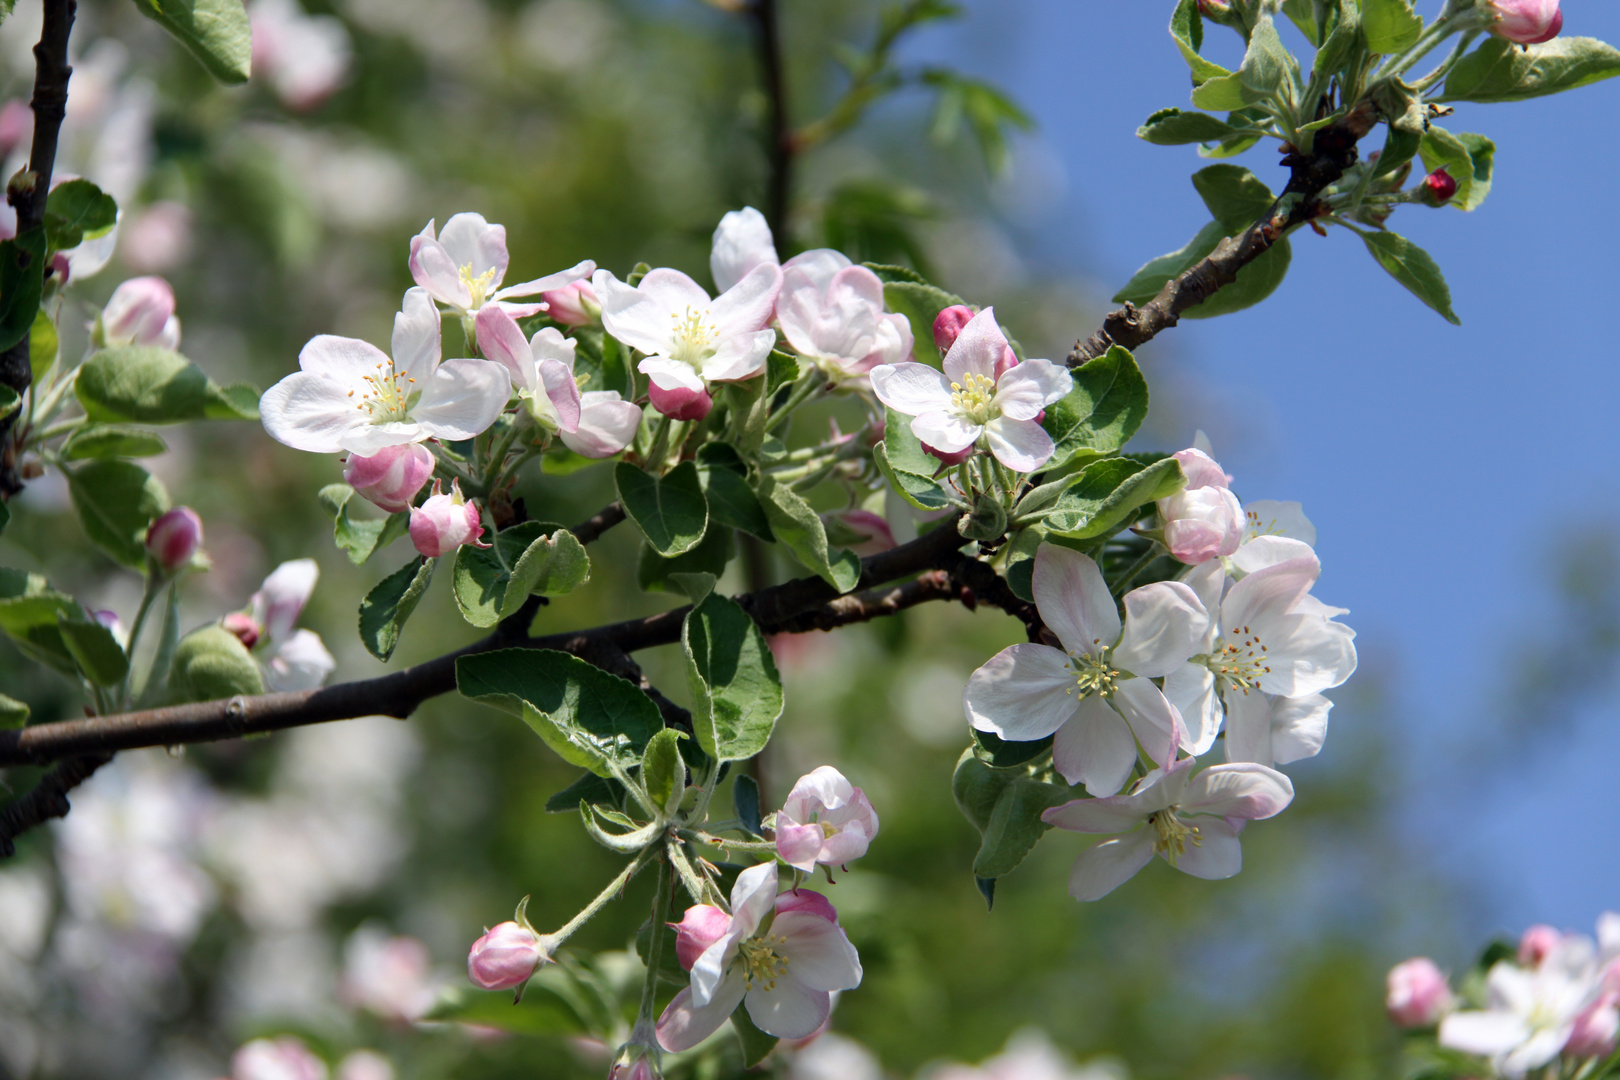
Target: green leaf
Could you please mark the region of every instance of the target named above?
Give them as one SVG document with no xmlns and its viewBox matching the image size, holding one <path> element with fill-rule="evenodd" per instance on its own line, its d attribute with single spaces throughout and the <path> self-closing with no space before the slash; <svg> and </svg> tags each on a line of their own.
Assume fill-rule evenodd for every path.
<svg viewBox="0 0 1620 1080">
<path fill-rule="evenodd" d="M 735 532 L 727 528 L 711 528 L 697 548 L 670 559 L 663 558 L 647 545 L 642 545 L 637 567 L 637 584 L 644 592 L 679 592 L 691 596 L 681 579 L 699 575 L 718 579 L 736 553 Z"/>
<path fill-rule="evenodd" d="M 1053 439 L 1055 450 L 1047 468 L 1056 469 L 1078 454 L 1105 455 L 1120 449 L 1137 431 L 1147 416 L 1149 401 L 1148 385 L 1130 351 L 1115 344 L 1103 355 L 1071 371 L 1072 388 L 1065 397 L 1047 408 L 1041 425 Z"/>
<path fill-rule="evenodd" d="M 960 297 L 929 284 L 900 281 L 886 283 L 883 289 L 887 310 L 907 316 L 915 339 L 913 353 L 919 361 L 939 364 L 942 358 L 933 340 L 932 327 L 940 312 L 945 308 L 966 303 Z"/>
<path fill-rule="evenodd" d="M 1284 0 L 1281 10 L 1299 29 L 1313 47 L 1319 47 L 1322 42 L 1322 27 L 1317 20 L 1317 0 Z"/>
<path fill-rule="evenodd" d="M 742 1050 L 744 1067 L 750 1069 L 762 1062 L 777 1045 L 778 1039 L 762 1031 L 754 1024 L 749 1016 L 745 1005 L 739 1005 L 732 1015 L 732 1024 L 738 1035 Z"/>
<path fill-rule="evenodd" d="M 27 704 L 0 693 L 0 730 L 13 729 L 24 727 L 28 720 L 31 710 Z"/>
<path fill-rule="evenodd" d="M 1231 74 L 1227 69 L 1200 56 L 1203 38 L 1203 27 L 1196 0 L 1180 0 L 1172 16 L 1170 32 L 1191 71 L 1195 86 Z"/>
<path fill-rule="evenodd" d="M 356 491 L 350 486 L 342 483 L 327 485 L 318 492 L 318 499 L 334 520 L 334 541 L 355 566 L 362 565 L 374 554 L 408 532 L 409 512 L 395 513 L 383 518 L 353 518 L 349 512 Z"/>
<path fill-rule="evenodd" d="M 846 549 L 833 554 L 829 546 L 823 522 L 810 505 L 788 485 L 778 483 L 768 476 L 763 480 L 759 493 L 775 536 L 806 568 L 819 575 L 842 594 L 854 588 L 859 579 L 861 571 L 859 558 Z"/>
<path fill-rule="evenodd" d="M 359 608 L 359 631 L 362 642 L 373 656 L 385 662 L 390 658 L 397 644 L 402 627 L 421 599 L 431 580 L 437 560 L 419 556 L 382 580 L 365 597 Z"/>
<path fill-rule="evenodd" d="M 54 187 L 48 195 L 44 223 L 48 245 L 58 251 L 74 249 L 85 240 L 105 235 L 116 224 L 118 212 L 116 201 L 93 183 L 81 178 L 66 181 Z"/>
<path fill-rule="evenodd" d="M 1208 318 L 1230 313 L 1257 304 L 1274 292 L 1286 275 L 1291 261 L 1291 246 L 1287 238 L 1280 238 L 1263 254 L 1240 270 L 1234 283 L 1219 290 L 1202 303 L 1184 311 L 1181 317 L 1189 319 Z M 1219 222 L 1211 221 L 1183 249 L 1154 259 L 1143 265 L 1114 298 L 1116 303 L 1130 302 L 1141 305 L 1150 302 L 1170 279 L 1180 276 L 1207 257 L 1229 233 Z"/>
<path fill-rule="evenodd" d="M 981 760 L 970 746 L 959 759 L 953 776 L 952 791 L 960 810 L 981 834 L 981 845 L 972 869 L 977 879 L 994 880 L 1014 870 L 1049 827 L 1039 816 L 1046 809 L 1068 802 L 1073 797 L 1067 787 L 1038 780 L 1027 768 L 995 768 Z"/>
<path fill-rule="evenodd" d="M 484 628 L 492 627 L 500 621 L 510 575 L 493 548 L 479 548 L 472 545 L 465 545 L 457 550 L 453 570 L 453 595 L 464 618 L 473 626 Z"/>
<path fill-rule="evenodd" d="M 1411 0 L 1362 0 L 1362 27 L 1370 52 L 1382 54 L 1396 54 L 1404 51 L 1416 43 L 1423 30 L 1423 18 L 1414 12 Z"/>
<path fill-rule="evenodd" d="M 1452 310 L 1449 288 L 1439 267 L 1428 253 L 1400 235 L 1386 230 L 1360 234 L 1369 251 L 1386 271 L 1422 301 L 1455 325 L 1460 325 L 1460 320 Z"/>
<path fill-rule="evenodd" d="M 929 284 L 919 273 L 908 267 L 871 262 L 862 263 L 867 269 L 872 270 L 883 283 L 898 282 L 909 282 L 921 284 Z"/>
<path fill-rule="evenodd" d="M 1210 254 L 1227 234 L 1219 222 L 1211 221 L 1203 226 L 1190 242 L 1181 249 L 1152 259 L 1139 268 L 1132 277 L 1112 298 L 1113 303 L 1131 302 L 1140 305 L 1150 302 L 1168 281 L 1184 273 Z"/>
<path fill-rule="evenodd" d="M 135 0 L 135 6 L 146 16 L 159 24 L 188 49 L 217 80 L 228 85 L 244 83 L 250 77 L 252 52 L 250 23 L 242 0 Z"/>
<path fill-rule="evenodd" d="M 582 802 L 594 806 L 604 806 L 615 809 L 619 808 L 624 801 L 625 789 L 618 780 L 602 778 L 591 772 L 586 772 L 575 782 L 548 799 L 544 808 L 547 813 L 577 812 Z"/>
<path fill-rule="evenodd" d="M 1272 101 L 1293 102 L 1299 85 L 1299 71 L 1297 59 L 1282 44 L 1270 13 L 1264 13 L 1254 25 L 1239 73 L 1244 103 L 1256 105 Z"/>
<path fill-rule="evenodd" d="M 762 834 L 761 796 L 758 784 L 753 777 L 745 773 L 739 773 L 733 783 L 732 795 L 734 811 L 738 820 L 750 834 L 757 836 Z"/>
<path fill-rule="evenodd" d="M 799 357 L 773 348 L 767 359 L 766 382 L 766 394 L 774 394 L 779 388 L 797 380 L 801 374 Z"/>
<path fill-rule="evenodd" d="M 29 335 L 30 362 L 33 381 L 39 384 L 58 356 L 60 345 L 58 332 L 55 323 L 48 312 L 41 308 L 36 311 Z"/>
<path fill-rule="evenodd" d="M 62 459 L 69 461 L 120 457 L 129 458 L 149 457 L 163 453 L 168 449 L 165 441 L 157 434 L 137 427 L 122 425 L 88 425 L 73 432 L 63 444 L 61 450 Z"/>
<path fill-rule="evenodd" d="M 682 644 L 692 701 L 693 726 L 702 749 L 718 761 L 746 760 L 764 749 L 785 702 L 780 679 L 765 636 L 739 604 L 713 593 L 689 613 L 683 625 Z"/>
<path fill-rule="evenodd" d="M 480 548 L 466 544 L 457 551 L 452 590 L 462 614 L 473 626 L 490 627 L 516 613 L 529 595 L 562 596 L 589 580 L 590 560 L 579 540 L 565 528 L 555 528 L 549 535 L 541 522 L 525 522 L 496 534 L 492 547 Z"/>
<path fill-rule="evenodd" d="M 1318 51 L 1313 64 L 1313 73 L 1323 79 L 1346 69 L 1357 46 L 1363 44 L 1361 26 L 1361 10 L 1358 0 L 1337 0 L 1337 18 L 1323 43 Z"/>
<path fill-rule="evenodd" d="M 1457 184 L 1457 191 L 1447 204 L 1470 212 L 1483 202 L 1490 189 L 1495 146 L 1486 136 L 1468 133 L 1455 135 L 1432 123 L 1421 139 L 1420 151 L 1425 169 L 1430 173 L 1444 167 Z"/>
<path fill-rule="evenodd" d="M 223 389 L 211 381 L 199 368 L 175 351 L 158 347 L 129 345 L 100 350 L 80 368 L 74 389 L 89 418 L 96 421 L 126 421 L 161 424 L 203 419 L 256 419 L 256 390 L 241 383 Z"/>
<path fill-rule="evenodd" d="M 9 569 L 0 569 L 0 629 L 10 636 L 25 656 L 69 676 L 78 675 L 77 663 L 61 635 L 60 617 L 83 618 L 83 608 L 70 598 L 53 590 L 43 576 Z"/>
<path fill-rule="evenodd" d="M 1245 93 L 1241 73 L 1232 73 L 1205 81 L 1193 91 L 1191 101 L 1197 108 L 1209 111 L 1235 111 L 1251 103 Z"/>
<path fill-rule="evenodd" d="M 708 507 L 696 464 L 687 460 L 660 478 L 622 461 L 615 466 L 614 475 L 620 499 L 629 517 L 659 554 L 670 557 L 692 550 L 703 538 L 708 524 Z"/>
<path fill-rule="evenodd" d="M 0 419 L 4 419 L 17 411 L 21 407 L 22 397 L 14 388 L 0 384 Z"/>
<path fill-rule="evenodd" d="M 43 290 L 46 244 L 43 228 L 33 228 L 12 239 L 0 241 L 0 351 L 7 350 L 29 335 L 38 317 Z"/>
<path fill-rule="evenodd" d="M 1186 478 L 1177 460 L 1168 457 L 1149 465 L 1131 458 L 1109 458 L 1089 464 L 1082 472 L 1078 481 L 1063 493 L 1046 522 L 1048 530 L 1079 539 L 1108 535 L 1122 527 L 1140 506 L 1174 494 L 1185 487 Z"/>
<path fill-rule="evenodd" d="M 107 627 L 82 615 L 72 616 L 61 612 L 58 616 L 59 629 L 66 647 L 76 662 L 79 669 L 91 683 L 104 687 L 122 684 L 129 670 L 129 662 L 124 650 Z"/>
<path fill-rule="evenodd" d="M 648 742 L 641 761 L 641 780 L 655 806 L 663 808 L 666 813 L 673 813 L 685 789 L 685 767 L 678 748 L 679 741 L 686 737 L 684 733 L 669 727 L 654 734 Z"/>
<path fill-rule="evenodd" d="M 121 460 L 94 460 L 68 473 L 69 494 L 88 538 L 116 561 L 130 569 L 141 570 L 146 566 L 145 535 L 150 524 L 170 507 L 169 495 L 160 482 L 137 464 Z"/>
<path fill-rule="evenodd" d="M 234 634 L 216 624 L 204 627 L 182 638 L 177 646 L 169 679 L 172 700 L 177 703 L 213 700 L 241 695 L 264 694 L 263 678 L 259 667 L 243 644 Z"/>
<path fill-rule="evenodd" d="M 1462 58 L 1447 77 L 1442 100 L 1487 103 L 1509 102 L 1558 93 L 1595 83 L 1620 74 L 1620 50 L 1596 39 L 1581 37 L 1558 37 L 1540 44 L 1524 46 L 1490 36 L 1479 48 Z"/>
<path fill-rule="evenodd" d="M 1174 108 L 1167 108 L 1154 113 L 1136 130 L 1137 137 L 1155 145 L 1182 145 L 1191 143 L 1222 142 L 1240 136 L 1240 131 L 1218 118 L 1202 112 L 1187 112 Z"/>
<path fill-rule="evenodd" d="M 442 992 L 438 1000 L 423 1016 L 423 1020 L 471 1024 L 515 1034 L 552 1036 L 588 1034 L 601 1029 L 600 1009 L 591 1005 L 596 993 L 581 984 L 581 979 L 566 964 L 546 964 L 528 980 L 520 1001 L 514 1002 L 512 994 L 506 991 L 487 992 L 468 987 L 454 986 Z"/>
<path fill-rule="evenodd" d="M 1051 749 L 1054 735 L 1031 741 L 1015 741 L 1005 740 L 989 732 L 974 730 L 969 731 L 973 741 L 973 752 L 978 759 L 996 769 L 1019 768 L 1041 757 Z"/>
<path fill-rule="evenodd" d="M 747 482 L 747 467 L 734 448 L 725 443 L 714 442 L 700 446 L 696 457 L 699 479 L 712 520 L 730 528 L 740 529 L 768 542 L 774 542 L 768 519 L 753 489 Z"/>
<path fill-rule="evenodd" d="M 1267 185 L 1246 168 L 1232 164 L 1215 164 L 1193 173 L 1192 182 L 1214 219 L 1223 226 L 1228 236 L 1244 231 L 1261 219 L 1272 207 L 1275 197 Z"/>
<path fill-rule="evenodd" d="M 506 649 L 459 657 L 456 664 L 458 689 L 464 696 L 521 717 L 563 760 L 604 777 L 637 764 L 649 740 L 663 727 L 656 705 L 632 683 L 568 654 L 550 650 Z"/>
</svg>

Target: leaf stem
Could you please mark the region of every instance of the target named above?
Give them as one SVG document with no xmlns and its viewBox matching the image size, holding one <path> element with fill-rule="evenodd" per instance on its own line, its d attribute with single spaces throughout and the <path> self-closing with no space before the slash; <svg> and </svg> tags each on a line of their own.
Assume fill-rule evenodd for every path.
<svg viewBox="0 0 1620 1080">
<path fill-rule="evenodd" d="M 672 885 L 670 864 L 667 859 L 660 859 L 652 913 L 651 932 L 646 960 L 647 970 L 638 1011 L 637 1027 L 652 1022 L 656 1005 L 656 993 L 664 948 L 669 934 L 668 925 Z M 647 852 L 658 850 L 650 847 Z"/>
</svg>

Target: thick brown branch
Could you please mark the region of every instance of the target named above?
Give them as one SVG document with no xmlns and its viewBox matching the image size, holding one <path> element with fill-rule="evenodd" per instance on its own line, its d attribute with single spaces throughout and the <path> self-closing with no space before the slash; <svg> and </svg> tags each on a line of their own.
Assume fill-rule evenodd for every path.
<svg viewBox="0 0 1620 1080">
<path fill-rule="evenodd" d="M 621 503 L 615 501 L 586 521 L 569 529 L 581 543 L 588 545 L 612 528 L 626 519 L 626 513 Z"/>
<path fill-rule="evenodd" d="M 14 854 L 14 839 L 26 830 L 42 824 L 52 818 L 64 817 L 70 809 L 67 793 L 86 779 L 102 765 L 111 760 L 111 754 L 97 754 L 70 758 L 49 771 L 29 793 L 15 800 L 0 811 L 0 858 L 7 858 Z"/>
<path fill-rule="evenodd" d="M 1154 300 L 1139 308 L 1130 302 L 1106 315 L 1103 326 L 1083 341 L 1078 341 L 1066 360 L 1074 368 L 1102 355 L 1114 344 L 1134 350 L 1164 330 L 1176 325 L 1183 313 L 1234 282 L 1240 270 L 1269 250 L 1281 236 L 1316 217 L 1320 192 L 1339 179 L 1357 159 L 1357 142 L 1371 130 L 1379 117 L 1371 104 L 1365 101 L 1351 110 L 1341 122 L 1318 133 L 1311 154 L 1292 153 L 1282 160 L 1292 171 L 1288 184 L 1264 216 L 1245 232 L 1222 240 L 1214 252 L 1187 271 L 1166 283 Z"/>
</svg>

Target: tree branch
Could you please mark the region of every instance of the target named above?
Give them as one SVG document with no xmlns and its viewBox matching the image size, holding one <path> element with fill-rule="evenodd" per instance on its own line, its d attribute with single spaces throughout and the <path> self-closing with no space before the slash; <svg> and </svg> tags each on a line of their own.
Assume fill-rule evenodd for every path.
<svg viewBox="0 0 1620 1080">
<path fill-rule="evenodd" d="M 1066 360 L 1074 368 L 1100 356 L 1115 344 L 1134 350 L 1162 331 L 1176 325 L 1183 311 L 1202 303 L 1221 288 L 1234 282 L 1240 270 L 1271 248 L 1278 238 L 1317 215 L 1319 195 L 1357 161 L 1357 142 L 1369 132 L 1379 119 L 1373 104 L 1363 100 L 1337 124 L 1317 133 L 1311 154 L 1292 152 L 1281 162 L 1292 169 L 1289 182 L 1264 216 L 1241 235 L 1224 239 L 1209 256 L 1179 276 L 1168 281 L 1153 300 L 1141 308 L 1129 303 L 1105 316 L 1103 326 L 1075 346 Z"/>
<path fill-rule="evenodd" d="M 43 23 L 41 37 L 33 49 L 37 69 L 31 105 L 34 119 L 29 165 L 33 184 L 6 195 L 17 212 L 17 236 L 43 225 L 62 123 L 64 119 L 72 70 L 68 62 L 68 43 L 76 12 L 76 0 L 43 0 Z M 21 340 L 0 354 L 0 382 L 21 394 L 28 390 L 32 379 L 29 336 L 25 334 Z M 22 489 L 8 436 L 19 412 L 0 419 L 0 497 L 8 498 Z"/>
<path fill-rule="evenodd" d="M 22 833 L 53 818 L 66 816 L 70 809 L 66 793 L 81 783 L 113 757 L 110 753 L 72 757 L 55 767 L 26 795 L 15 800 L 0 811 L 0 858 L 10 858 L 15 852 L 13 840 Z"/>
<path fill-rule="evenodd" d="M 790 121 L 776 0 L 754 0 L 749 9 L 756 25 L 762 80 L 769 105 L 769 128 L 766 139 L 769 168 L 765 204 L 765 216 L 778 249 L 785 254 L 788 248 L 787 221 L 791 196 L 793 160 L 796 148 L 796 136 Z"/>
</svg>

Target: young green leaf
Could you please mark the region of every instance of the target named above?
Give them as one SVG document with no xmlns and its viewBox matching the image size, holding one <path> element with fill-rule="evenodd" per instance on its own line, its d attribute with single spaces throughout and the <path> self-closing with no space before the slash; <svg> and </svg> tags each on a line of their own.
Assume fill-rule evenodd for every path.
<svg viewBox="0 0 1620 1080">
<path fill-rule="evenodd" d="M 1254 25 L 1239 73 L 1244 104 L 1259 105 L 1274 101 L 1293 103 L 1301 89 L 1298 60 L 1282 44 L 1270 13 L 1263 13 Z"/>
<path fill-rule="evenodd" d="M 128 345 L 100 350 L 81 367 L 73 389 L 89 418 L 98 421 L 164 424 L 203 419 L 256 419 L 257 390 L 243 384 L 220 387 L 179 353 L 161 347 Z"/>
<path fill-rule="evenodd" d="M 0 693 L 0 730 L 13 729 L 24 727 L 27 723 L 31 710 L 27 704 Z"/>
<path fill-rule="evenodd" d="M 1421 139 L 1420 151 L 1425 169 L 1431 173 L 1443 167 L 1457 184 L 1457 190 L 1447 204 L 1465 211 L 1473 210 L 1483 202 L 1490 188 L 1495 145 L 1485 136 L 1467 133 L 1455 135 L 1432 123 Z"/>
<path fill-rule="evenodd" d="M 70 497 L 88 538 L 116 561 L 131 569 L 140 570 L 146 565 L 145 534 L 152 522 L 170 507 L 169 496 L 163 485 L 140 466 L 121 460 L 93 460 L 70 472 L 67 477 Z"/>
<path fill-rule="evenodd" d="M 693 549 L 703 538 L 707 528 L 709 511 L 696 464 L 687 460 L 662 477 L 656 477 L 625 462 L 616 464 L 614 474 L 620 500 L 628 515 L 655 550 L 665 557 L 672 557 Z"/>
<path fill-rule="evenodd" d="M 1186 486 L 1186 477 L 1177 461 L 1168 457 L 1149 465 L 1132 458 L 1110 458 L 1092 463 L 1083 470 L 1078 481 L 1064 492 L 1048 516 L 1045 524 L 1049 531 L 1083 539 L 1106 535 L 1122 527 L 1136 510 L 1148 503 L 1174 494 Z"/>
<path fill-rule="evenodd" d="M 1218 164 L 1205 167 L 1192 175 L 1192 183 L 1214 219 L 1223 226 L 1227 235 L 1234 235 L 1247 229 L 1258 221 L 1273 205 L 1275 197 L 1268 186 L 1246 168 L 1232 164 Z"/>
<path fill-rule="evenodd" d="M 581 804 L 605 806 L 616 809 L 623 803 L 626 792 L 622 784 L 615 779 L 601 777 L 587 771 L 577 781 L 547 799 L 544 809 L 549 813 L 577 812 Z"/>
<path fill-rule="evenodd" d="M 166 442 L 156 433 L 128 425 L 87 425 L 73 432 L 63 444 L 60 451 L 63 460 L 71 461 L 120 457 L 131 458 L 154 456 L 165 452 L 168 448 Z"/>
<path fill-rule="evenodd" d="M 252 52 L 250 23 L 242 0 L 135 0 L 135 8 L 160 25 L 188 49 L 217 80 L 228 85 L 244 83 L 250 77 Z"/>
<path fill-rule="evenodd" d="M 1251 103 L 1245 92 L 1241 73 L 1231 73 L 1205 81 L 1193 91 L 1191 99 L 1195 107 L 1212 112 L 1219 111 L 1231 112 L 1242 108 Z"/>
<path fill-rule="evenodd" d="M 1396 54 L 1404 51 L 1416 43 L 1423 30 L 1423 18 L 1414 12 L 1411 0 L 1362 0 L 1362 27 L 1370 51 L 1379 54 Z"/>
<path fill-rule="evenodd" d="M 1047 408 L 1041 425 L 1053 439 L 1055 450 L 1047 469 L 1058 468 L 1078 454 L 1104 455 L 1118 450 L 1134 435 L 1146 418 L 1149 402 L 1148 386 L 1130 352 L 1115 344 L 1103 355 L 1072 371 L 1072 388 L 1065 397 Z"/>
<path fill-rule="evenodd" d="M 1387 231 L 1374 231 L 1360 234 L 1369 251 L 1386 271 L 1422 301 L 1455 325 L 1460 325 L 1460 320 L 1452 310 L 1449 288 L 1439 267 L 1428 253 L 1400 235 Z"/>
<path fill-rule="evenodd" d="M 13 641 L 25 656 L 69 676 L 78 675 L 78 665 L 61 634 L 60 621 L 61 617 L 82 618 L 83 608 L 70 598 L 53 590 L 43 576 L 9 569 L 0 569 L 0 627 Z"/>
<path fill-rule="evenodd" d="M 408 532 L 409 512 L 401 512 L 382 518 L 355 518 L 350 516 L 349 508 L 353 503 L 354 489 L 346 484 L 330 484 L 318 491 L 318 499 L 334 520 L 334 539 L 337 546 L 346 553 L 355 566 L 363 565 L 372 555 Z"/>
<path fill-rule="evenodd" d="M 217 624 L 212 624 L 183 637 L 177 646 L 169 678 L 170 698 L 175 703 L 214 700 L 241 695 L 264 694 L 263 676 L 258 665 L 236 636 Z"/>
<path fill-rule="evenodd" d="M 747 479 L 747 467 L 734 449 L 726 443 L 708 443 L 699 448 L 696 459 L 699 480 L 713 521 L 730 528 L 743 530 L 767 542 L 775 542 L 764 510 Z"/>
<path fill-rule="evenodd" d="M 34 228 L 24 232 L 14 238 L 0 241 L 0 351 L 7 350 L 30 334 L 40 310 L 45 262 L 46 240 L 43 228 Z"/>
<path fill-rule="evenodd" d="M 1214 116 L 1201 112 L 1167 108 L 1154 113 L 1136 130 L 1137 137 L 1157 145 L 1182 145 L 1191 143 L 1222 142 L 1240 136 L 1240 130 Z"/>
<path fill-rule="evenodd" d="M 44 223 L 48 245 L 58 251 L 75 248 L 85 240 L 105 235 L 117 222 L 118 208 L 114 199 L 89 180 L 77 178 L 56 185 L 48 195 Z"/>
<path fill-rule="evenodd" d="M 757 836 L 762 834 L 761 798 L 758 784 L 753 777 L 745 773 L 740 773 L 735 778 L 732 791 L 733 805 L 737 818 L 751 835 Z"/>
<path fill-rule="evenodd" d="M 774 535 L 806 568 L 819 575 L 842 594 L 854 588 L 861 572 L 860 559 L 847 549 L 832 553 L 823 523 L 812 507 L 788 485 L 777 483 L 767 475 L 759 492 Z"/>
<path fill-rule="evenodd" d="M 665 813 L 673 813 L 685 789 L 685 767 L 678 748 L 679 740 L 686 737 L 684 733 L 669 727 L 654 734 L 648 742 L 641 761 L 641 780 L 655 806 L 663 808 Z"/>
<path fill-rule="evenodd" d="M 696 575 L 718 580 L 736 554 L 735 532 L 729 528 L 711 528 L 697 547 L 676 557 L 667 559 L 659 555 L 648 545 L 642 545 L 637 566 L 637 584 L 644 592 L 679 592 L 691 596 L 684 580 Z"/>
<path fill-rule="evenodd" d="M 763 750 L 783 709 L 782 685 L 770 649 L 761 630 L 740 606 L 724 597 L 713 593 L 689 612 L 682 630 L 682 643 L 693 704 L 693 726 L 703 750 L 719 761 L 745 760 Z"/>
<path fill-rule="evenodd" d="M 106 687 L 121 684 L 129 671 L 129 661 L 123 649 L 107 627 L 82 615 L 70 616 L 66 613 L 59 613 L 58 624 L 64 643 L 85 678 L 95 685 Z"/>
<path fill-rule="evenodd" d="M 778 1039 L 760 1030 L 752 1021 L 745 1005 L 739 1005 L 732 1015 L 732 1024 L 738 1035 L 745 1069 L 752 1069 L 766 1058 L 778 1043 Z"/>
<path fill-rule="evenodd" d="M 942 358 L 933 341 L 932 327 L 940 312 L 945 308 L 966 303 L 960 297 L 929 284 L 904 281 L 889 282 L 883 287 L 887 310 L 906 316 L 915 338 L 914 353 L 920 361 L 938 364 Z"/>
<path fill-rule="evenodd" d="M 1203 26 L 1197 0 L 1180 0 L 1172 15 L 1170 33 L 1192 73 L 1195 86 L 1231 74 L 1227 69 L 1202 57 Z"/>
<path fill-rule="evenodd" d="M 1558 37 L 1540 44 L 1523 46 L 1491 36 L 1481 46 L 1461 59 L 1448 75 L 1441 100 L 1492 103 L 1517 101 L 1567 91 L 1620 75 L 1620 50 L 1596 39 L 1581 37 Z"/>
<path fill-rule="evenodd" d="M 397 645 L 402 627 L 419 602 L 431 580 L 437 560 L 418 556 L 399 570 L 385 578 L 369 592 L 359 607 L 359 634 L 368 651 L 379 660 L 388 661 Z"/>
<path fill-rule="evenodd" d="M 30 364 L 33 382 L 40 383 L 58 356 L 60 345 L 59 335 L 53 318 L 43 307 L 36 311 L 29 333 Z"/>
</svg>

